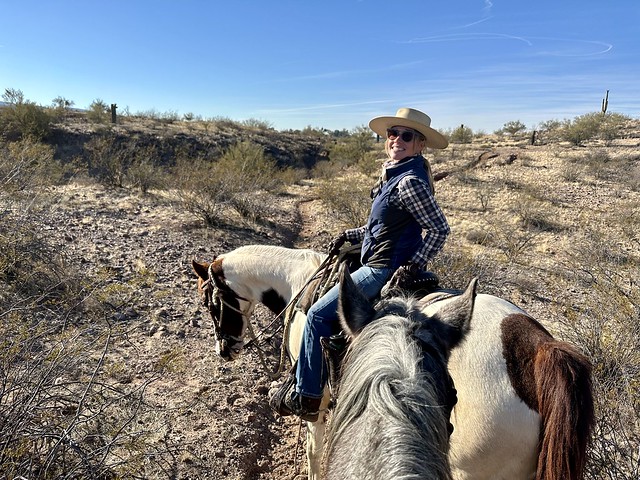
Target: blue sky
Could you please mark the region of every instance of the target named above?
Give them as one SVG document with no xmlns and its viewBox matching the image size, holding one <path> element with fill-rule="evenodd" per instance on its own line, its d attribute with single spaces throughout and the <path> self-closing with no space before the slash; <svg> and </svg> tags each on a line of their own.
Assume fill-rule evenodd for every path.
<svg viewBox="0 0 640 480">
<path fill-rule="evenodd" d="M 392 114 L 402 105 L 420 109 L 432 116 L 434 128 L 448 129 L 464 124 L 475 130 L 494 131 L 510 120 L 520 120 L 531 128 L 545 120 L 569 118 L 599 110 L 605 91 L 609 89 L 609 111 L 640 117 L 640 0 L 450 0 L 443 2 L 428 0 L 383 1 L 373 0 L 232 0 L 224 1 L 168 0 L 0 0 L 0 93 L 7 88 L 21 89 L 27 99 L 46 106 L 59 95 L 86 109 L 96 98 L 136 113 L 150 110 L 243 120 L 252 118 L 266 121 L 278 129 L 317 127 L 348 130 L 366 124 L 374 116 Z"/>
</svg>

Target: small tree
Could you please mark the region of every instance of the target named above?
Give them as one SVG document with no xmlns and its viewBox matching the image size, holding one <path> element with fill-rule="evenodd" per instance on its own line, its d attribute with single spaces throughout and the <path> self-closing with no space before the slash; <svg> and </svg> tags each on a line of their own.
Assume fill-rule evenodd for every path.
<svg viewBox="0 0 640 480">
<path fill-rule="evenodd" d="M 3 100 L 13 106 L 21 104 L 25 101 L 23 91 L 16 89 L 10 88 L 6 88 L 4 93 L 2 96 Z"/>
<path fill-rule="evenodd" d="M 517 119 L 516 121 L 512 121 L 506 122 L 503 126 L 502 131 L 511 135 L 515 135 L 520 132 L 526 131 L 526 125 Z"/>
<path fill-rule="evenodd" d="M 369 151 L 371 151 L 373 144 L 373 138 L 370 129 L 364 126 L 360 126 L 355 128 L 349 136 L 338 139 L 331 144 L 329 148 L 329 156 L 331 161 L 342 166 L 346 166 L 361 162 L 365 160 Z"/>
<path fill-rule="evenodd" d="M 107 123 L 109 116 L 110 108 L 102 99 L 97 99 L 92 102 L 90 106 L 87 114 L 87 118 L 91 121 L 97 123 Z"/>
<path fill-rule="evenodd" d="M 64 111 L 68 109 L 75 104 L 75 102 L 71 100 L 69 100 L 61 96 L 57 96 L 59 97 L 54 98 L 52 102 L 52 106 L 54 109 Z"/>
<path fill-rule="evenodd" d="M 572 120 L 564 120 L 562 128 L 562 138 L 567 141 L 571 142 L 573 145 L 580 146 L 584 142 L 593 138 L 597 135 L 603 120 L 603 117 L 601 113 L 589 113 L 577 117 Z"/>
<path fill-rule="evenodd" d="M 464 125 L 461 126 L 454 130 L 450 135 L 449 139 L 452 143 L 456 143 L 463 144 L 471 143 L 473 139 L 473 132 L 471 128 Z"/>
<path fill-rule="evenodd" d="M 5 102 L 9 103 L 10 108 L 0 110 L 0 133 L 4 134 L 8 139 L 13 140 L 29 137 L 39 140 L 46 138 L 50 132 L 50 127 L 51 117 L 44 109 L 32 102 L 25 100 L 23 92 L 17 89 L 7 88 L 2 96 Z"/>
</svg>

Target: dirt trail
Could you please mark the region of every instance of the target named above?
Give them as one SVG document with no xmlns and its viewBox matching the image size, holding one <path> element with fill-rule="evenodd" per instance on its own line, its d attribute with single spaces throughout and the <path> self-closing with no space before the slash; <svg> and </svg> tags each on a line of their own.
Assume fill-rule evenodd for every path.
<svg viewBox="0 0 640 480">
<path fill-rule="evenodd" d="M 113 371 L 128 372 L 122 379 L 123 385 L 134 387 L 157 376 L 147 389 L 148 414 L 141 418 L 139 428 L 148 432 L 147 445 L 149 452 L 160 450 L 172 452 L 163 471 L 149 470 L 149 478 L 265 480 L 290 479 L 305 468 L 305 430 L 295 418 L 275 416 L 268 407 L 267 394 L 271 382 L 254 352 L 246 352 L 234 362 L 226 363 L 214 353 L 211 318 L 198 301 L 195 278 L 190 265 L 192 259 L 209 260 L 216 255 L 246 244 L 271 244 L 322 249 L 327 235 L 315 212 L 318 206 L 309 186 L 298 186 L 293 193 L 275 199 L 273 223 L 278 229 L 246 228 L 204 229 L 177 205 L 159 196 L 150 195 L 142 197 L 130 192 L 85 185 L 75 185 L 59 189 L 55 206 L 45 220 L 47 233 L 65 254 L 89 277 L 101 276 L 109 266 L 116 273 L 112 281 L 119 286 L 134 285 L 143 274 L 153 278 L 153 285 L 134 295 L 124 314 L 119 312 L 118 321 L 127 323 L 128 334 L 121 342 L 115 343 L 106 363 Z M 266 327 L 274 316 L 259 304 L 252 319 L 257 330 Z M 274 367 L 280 354 L 277 341 L 265 350 Z"/>
</svg>

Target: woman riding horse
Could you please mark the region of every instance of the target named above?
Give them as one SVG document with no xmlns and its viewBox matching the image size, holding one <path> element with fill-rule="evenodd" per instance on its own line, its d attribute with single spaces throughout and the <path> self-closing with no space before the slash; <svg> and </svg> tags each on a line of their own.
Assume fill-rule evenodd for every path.
<svg viewBox="0 0 640 480">
<path fill-rule="evenodd" d="M 431 119 L 424 113 L 411 108 L 400 108 L 394 116 L 375 117 L 368 125 L 375 133 L 386 137 L 385 148 L 388 158 L 383 167 L 379 184 L 372 191 L 373 202 L 367 225 L 358 228 L 346 230 L 332 242 L 331 253 L 337 253 L 344 242 L 356 243 L 362 241 L 361 262 L 363 266 L 352 274 L 352 279 L 369 300 L 375 298 L 390 278 L 392 286 L 423 269 L 442 248 L 450 231 L 446 218 L 434 198 L 433 180 L 429 164 L 421 153 L 425 147 L 445 149 L 449 142 L 439 133 L 430 127 Z M 337 309 L 339 286 L 331 289 L 309 309 L 295 374 L 296 381 L 293 391 L 282 391 L 291 387 L 285 382 L 271 398 L 271 406 L 282 415 L 296 415 L 307 421 L 315 422 L 318 418 L 320 405 L 328 375 L 321 347 L 320 339 L 331 335 L 338 320 Z"/>
</svg>

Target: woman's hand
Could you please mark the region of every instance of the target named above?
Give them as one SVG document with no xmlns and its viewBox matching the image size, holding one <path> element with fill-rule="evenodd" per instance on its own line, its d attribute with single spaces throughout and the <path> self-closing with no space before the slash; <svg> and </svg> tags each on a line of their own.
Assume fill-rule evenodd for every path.
<svg viewBox="0 0 640 480">
<path fill-rule="evenodd" d="M 340 249 L 344 244 L 347 240 L 347 238 L 345 232 L 343 232 L 331 242 L 328 248 L 329 255 L 338 255 L 340 251 Z"/>
<path fill-rule="evenodd" d="M 394 273 L 389 282 L 389 288 L 406 289 L 410 286 L 420 269 L 416 264 L 411 263 L 406 265 L 400 266 Z"/>
</svg>

